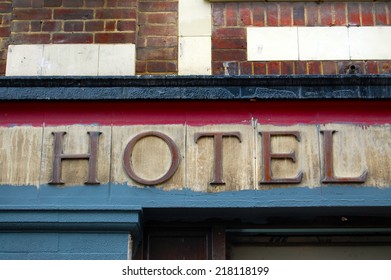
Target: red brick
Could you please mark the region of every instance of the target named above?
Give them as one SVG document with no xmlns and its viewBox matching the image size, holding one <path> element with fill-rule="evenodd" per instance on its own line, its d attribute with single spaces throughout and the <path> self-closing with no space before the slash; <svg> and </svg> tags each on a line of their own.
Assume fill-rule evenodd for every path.
<svg viewBox="0 0 391 280">
<path fill-rule="evenodd" d="M 176 60 L 177 58 L 177 48 L 139 48 L 137 51 L 137 59 L 140 60 Z"/>
<path fill-rule="evenodd" d="M 306 25 L 309 26 L 319 26 L 318 13 L 319 4 L 315 3 L 306 3 L 305 7 L 305 11 Z"/>
<path fill-rule="evenodd" d="M 5 75 L 6 67 L 6 63 L 7 62 L 3 61 L 1 62 L 0 63 L 0 75 Z"/>
<path fill-rule="evenodd" d="M 296 61 L 295 64 L 295 74 L 307 74 L 307 63 L 304 61 Z"/>
<path fill-rule="evenodd" d="M 337 67 L 336 62 L 332 61 L 324 61 L 323 63 L 322 61 L 323 70 L 323 74 L 326 75 L 333 75 L 337 74 Z"/>
<path fill-rule="evenodd" d="M 362 25 L 365 26 L 373 26 L 374 24 L 373 8 L 373 4 L 371 3 L 363 3 L 365 2 L 361 3 L 361 11 Z"/>
<path fill-rule="evenodd" d="M 309 62 L 308 63 L 308 74 L 314 75 L 318 75 L 322 74 L 321 67 L 321 63 L 318 61 L 311 61 Z"/>
<path fill-rule="evenodd" d="M 96 33 L 95 36 L 95 43 L 135 43 L 135 33 L 131 32 L 127 33 L 122 32 L 120 33 Z"/>
<path fill-rule="evenodd" d="M 322 3 L 320 9 L 320 22 L 322 26 L 331 26 L 335 24 L 333 21 L 332 14 L 332 4 L 330 3 Z"/>
<path fill-rule="evenodd" d="M 104 29 L 104 21 L 85 21 L 85 31 L 103 31 Z"/>
<path fill-rule="evenodd" d="M 93 10 L 89 9 L 80 9 L 74 8 L 76 9 L 55 9 L 54 12 L 54 19 L 72 20 L 77 19 L 84 19 L 82 20 L 88 19 L 92 19 L 93 17 Z"/>
<path fill-rule="evenodd" d="M 253 25 L 256 26 L 265 26 L 265 8 L 264 3 L 253 3 Z"/>
<path fill-rule="evenodd" d="M 357 26 L 361 25 L 360 20 L 360 14 L 359 7 L 359 3 L 348 3 L 348 24 L 352 26 Z"/>
<path fill-rule="evenodd" d="M 379 69 L 378 65 L 379 66 L 377 61 L 367 61 L 365 64 L 365 70 L 366 74 L 379 74 Z"/>
<path fill-rule="evenodd" d="M 281 74 L 287 75 L 294 74 L 294 62 L 284 61 L 282 62 L 281 63 Z"/>
<path fill-rule="evenodd" d="M 45 32 L 57 32 L 62 31 L 62 22 L 60 21 L 45 21 L 39 24 L 41 24 L 41 30 Z"/>
<path fill-rule="evenodd" d="M 134 21 L 118 21 L 117 24 L 117 30 L 120 31 L 136 31 L 136 22 Z"/>
<path fill-rule="evenodd" d="M 387 10 L 386 3 L 382 2 L 375 2 L 374 5 L 374 10 L 376 22 L 376 25 L 387 25 Z"/>
<path fill-rule="evenodd" d="M 85 6 L 88 7 L 104 7 L 104 2 L 106 1 L 102 0 L 85 0 Z"/>
<path fill-rule="evenodd" d="M 14 20 L 38 20 L 51 19 L 52 17 L 52 11 L 49 9 L 14 9 L 13 16 Z"/>
<path fill-rule="evenodd" d="M 116 29 L 116 21 L 106 21 L 105 24 L 105 31 L 115 31 Z"/>
<path fill-rule="evenodd" d="M 176 36 L 168 37 L 169 36 L 163 37 L 154 37 L 148 36 L 146 39 L 146 46 L 153 47 L 174 47 L 178 45 L 177 38 Z"/>
<path fill-rule="evenodd" d="M 44 6 L 44 0 L 33 0 L 32 3 L 31 7 L 34 8 L 43 8 Z"/>
<path fill-rule="evenodd" d="M 238 24 L 237 20 L 238 18 L 238 4 L 236 3 L 227 3 L 226 6 L 226 15 L 225 13 L 226 19 L 226 25 L 229 26 L 237 26 Z"/>
<path fill-rule="evenodd" d="M 293 7 L 293 25 L 296 26 L 302 26 L 305 24 L 304 11 L 304 3 L 300 3 L 292 3 Z"/>
<path fill-rule="evenodd" d="M 239 13 L 240 17 L 241 25 L 248 26 L 252 25 L 252 15 L 250 3 L 240 3 L 239 6 Z"/>
<path fill-rule="evenodd" d="M 30 31 L 33 32 L 40 32 L 42 30 L 42 26 L 44 21 L 31 21 L 30 26 Z"/>
<path fill-rule="evenodd" d="M 1 20 L 2 25 L 10 25 L 11 21 L 11 14 L 3 14 L 2 17 L 2 22 Z"/>
<path fill-rule="evenodd" d="M 11 12 L 12 8 L 11 3 L 0 3 L 0 14 L 3 13 L 7 13 Z"/>
<path fill-rule="evenodd" d="M 117 0 L 117 7 L 136 7 L 137 5 L 137 0 Z"/>
<path fill-rule="evenodd" d="M 266 73 L 266 63 L 260 62 L 254 62 L 254 74 L 257 75 L 265 75 Z"/>
<path fill-rule="evenodd" d="M 177 72 L 177 64 L 173 62 L 157 62 L 153 61 L 155 62 L 147 62 L 147 72 L 150 73 L 160 73 Z"/>
<path fill-rule="evenodd" d="M 335 15 L 335 25 L 340 26 L 345 26 L 347 22 L 346 19 L 346 7 L 347 7 L 346 3 L 335 3 L 334 5 L 333 3 Z"/>
<path fill-rule="evenodd" d="M 64 24 L 64 31 L 67 32 L 78 32 L 83 31 L 84 27 L 84 25 L 82 21 L 66 21 Z"/>
<path fill-rule="evenodd" d="M 107 8 L 108 7 L 117 7 L 117 2 L 119 1 L 115 0 L 105 0 Z"/>
<path fill-rule="evenodd" d="M 46 44 L 50 43 L 50 34 L 44 33 L 37 34 L 21 33 L 16 33 L 11 35 L 11 43 L 14 44 Z"/>
<path fill-rule="evenodd" d="M 62 0 L 63 2 L 63 6 L 66 7 L 82 7 L 83 5 L 83 0 Z M 96 1 L 94 2 L 98 2 L 100 1 Z M 87 2 L 89 1 L 87 0 L 86 0 Z"/>
<path fill-rule="evenodd" d="M 269 3 L 266 10 L 267 20 L 267 25 L 270 26 L 277 26 L 278 24 L 278 13 L 277 4 L 271 3 Z"/>
<path fill-rule="evenodd" d="M 267 74 L 270 75 L 274 75 L 279 74 L 277 75 L 281 74 L 281 62 L 268 62 L 267 65 Z"/>
<path fill-rule="evenodd" d="M 212 3 L 212 16 L 213 26 L 223 26 L 225 23 L 225 4 L 223 3 Z"/>
<path fill-rule="evenodd" d="M 0 37 L 9 37 L 10 33 L 10 27 L 6 26 L 8 27 L 1 27 L 0 25 Z"/>
<path fill-rule="evenodd" d="M 136 13 L 135 9 L 99 9 L 97 10 L 96 11 L 96 19 L 135 19 L 136 17 Z"/>
<path fill-rule="evenodd" d="M 213 33 L 213 37 L 218 38 L 246 38 L 246 32 L 245 28 L 218 28 L 220 29 L 216 29 Z"/>
<path fill-rule="evenodd" d="M 93 43 L 93 35 L 89 33 L 55 33 L 57 34 L 53 34 L 53 43 L 61 43 L 59 44 L 66 43 Z"/>
<path fill-rule="evenodd" d="M 14 21 L 13 23 L 12 21 L 11 28 L 12 32 L 28 32 L 30 29 L 30 22 L 26 21 Z"/>
<path fill-rule="evenodd" d="M 142 12 L 163 12 L 174 11 L 174 12 L 178 11 L 178 3 L 176 2 L 140 2 L 139 5 L 139 11 Z"/>
<path fill-rule="evenodd" d="M 241 62 L 240 65 L 240 75 L 252 75 L 253 73 L 252 67 L 253 68 L 252 62 Z"/>
<path fill-rule="evenodd" d="M 14 8 L 30 7 L 31 9 L 32 4 L 32 0 L 12 0 L 12 4 Z"/>
<path fill-rule="evenodd" d="M 234 38 L 223 39 L 213 38 L 212 41 L 212 48 L 215 49 L 246 49 L 247 45 L 247 43 L 246 39 Z"/>
<path fill-rule="evenodd" d="M 177 22 L 177 13 L 172 12 L 168 12 L 166 13 L 140 13 L 138 18 L 138 22 L 141 23 L 160 24 L 167 24 L 165 25 L 172 24 L 176 24 Z"/>
<path fill-rule="evenodd" d="M 292 26 L 292 7 L 291 3 L 282 3 L 279 5 L 280 11 L 280 20 L 279 25 L 282 26 Z"/>
<path fill-rule="evenodd" d="M 224 70 L 223 63 L 221 62 L 212 62 L 212 74 L 215 75 L 224 75 L 225 71 Z"/>
<path fill-rule="evenodd" d="M 247 59 L 246 50 L 214 50 L 212 54 L 212 60 L 215 61 L 246 61 Z"/>
<path fill-rule="evenodd" d="M 388 13 L 388 24 L 390 24 L 391 26 L 391 2 L 387 2 L 386 5 L 387 3 Z"/>
<path fill-rule="evenodd" d="M 144 25 L 146 26 L 140 26 L 139 31 L 139 35 L 142 36 L 147 36 L 151 35 L 160 36 L 177 36 L 177 27 L 175 26 L 171 26 L 157 25 L 153 26 L 149 25 Z"/>
<path fill-rule="evenodd" d="M 147 63 L 143 61 L 136 61 L 136 74 L 144 74 L 148 71 L 146 69 Z"/>
<path fill-rule="evenodd" d="M 58 7 L 62 6 L 62 1 L 64 0 L 44 0 L 44 6 L 47 7 Z"/>
</svg>

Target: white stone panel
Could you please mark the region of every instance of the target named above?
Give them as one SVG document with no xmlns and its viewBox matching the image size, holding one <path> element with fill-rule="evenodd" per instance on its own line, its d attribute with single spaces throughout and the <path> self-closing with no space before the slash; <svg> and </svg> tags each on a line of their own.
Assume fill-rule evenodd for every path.
<svg viewBox="0 0 391 280">
<path fill-rule="evenodd" d="M 298 51 L 298 34 L 297 27 L 267 27 L 263 28 L 255 27 L 249 27 L 247 30 L 247 43 L 248 61 L 270 61 L 293 60 L 299 60 Z"/>
<path fill-rule="evenodd" d="M 43 58 L 43 45 L 10 45 L 8 48 L 7 62 L 6 69 L 6 76 L 37 76 L 41 75 L 41 66 Z"/>
<path fill-rule="evenodd" d="M 178 69 L 179 75 L 211 75 L 211 37 L 179 37 L 179 50 Z"/>
<path fill-rule="evenodd" d="M 211 5 L 208 1 L 200 0 L 179 0 L 179 36 L 211 36 Z"/>
<path fill-rule="evenodd" d="M 134 44 L 103 44 L 99 46 L 99 58 L 98 75 L 101 76 L 113 75 L 120 76 L 131 75 L 135 75 L 135 54 L 136 52 Z"/>
<path fill-rule="evenodd" d="M 390 46 L 391 42 L 391 26 L 377 26 L 375 27 L 349 27 L 349 34 L 350 56 L 351 60 L 382 60 L 391 59 L 391 50 Z"/>
<path fill-rule="evenodd" d="M 54 45 L 44 45 L 44 58 L 42 70 L 42 76 L 78 76 L 80 75 L 95 76 L 98 74 L 98 57 L 99 45 L 85 44 L 58 44 Z"/>
<path fill-rule="evenodd" d="M 299 49 L 299 60 L 349 60 L 349 52 L 348 27 L 298 27 Z"/>
</svg>

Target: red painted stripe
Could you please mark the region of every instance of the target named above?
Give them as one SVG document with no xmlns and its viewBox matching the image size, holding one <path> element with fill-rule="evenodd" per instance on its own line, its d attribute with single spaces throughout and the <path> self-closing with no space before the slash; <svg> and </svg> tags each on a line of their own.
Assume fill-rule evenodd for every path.
<svg viewBox="0 0 391 280">
<path fill-rule="evenodd" d="M 147 124 L 182 124 L 197 125 L 243 123 L 250 123 L 252 118 L 258 119 L 258 123 L 264 124 L 289 125 L 301 123 L 310 124 L 319 124 L 339 122 L 366 124 L 391 124 L 391 101 L 327 101 L 312 101 L 200 101 L 138 102 L 41 102 L 0 102 L 0 126 L 18 125 L 48 126 L 78 124 L 124 125 Z"/>
</svg>

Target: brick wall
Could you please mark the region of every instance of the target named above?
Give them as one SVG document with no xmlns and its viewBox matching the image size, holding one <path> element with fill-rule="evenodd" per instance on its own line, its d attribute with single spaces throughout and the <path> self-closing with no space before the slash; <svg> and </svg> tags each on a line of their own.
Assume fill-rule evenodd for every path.
<svg viewBox="0 0 391 280">
<path fill-rule="evenodd" d="M 212 42 L 212 58 L 213 74 L 218 75 L 224 74 L 239 75 L 282 74 L 341 74 L 347 72 L 350 65 L 354 64 L 358 72 L 364 74 L 374 74 L 391 73 L 390 66 L 390 61 L 301 61 L 247 62 L 246 27 L 253 26 L 343 26 L 364 26 L 391 25 L 391 2 L 335 3 L 330 2 L 326 3 L 267 3 L 257 2 L 245 3 L 213 3 L 212 8 L 213 25 Z"/>
<path fill-rule="evenodd" d="M 178 63 L 177 59 L 178 55 L 178 0 L 139 0 L 138 26 L 137 41 L 137 57 L 136 72 L 139 74 L 177 74 L 178 68 Z"/>
<path fill-rule="evenodd" d="M 7 0 L 9 1 L 0 1 L 0 75 L 3 75 L 5 72 L 6 64 L 7 50 L 9 42 L 10 29 L 11 13 L 12 8 L 11 7 L 11 0 Z"/>
</svg>

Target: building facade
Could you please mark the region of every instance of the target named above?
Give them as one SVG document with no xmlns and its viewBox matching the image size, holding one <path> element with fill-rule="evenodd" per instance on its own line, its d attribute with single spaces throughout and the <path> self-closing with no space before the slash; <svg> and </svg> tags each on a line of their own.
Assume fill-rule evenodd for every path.
<svg viewBox="0 0 391 280">
<path fill-rule="evenodd" d="M 391 230 L 390 207 L 391 109 L 390 65 L 391 61 L 391 5 L 389 1 L 308 1 L 102 0 L 0 0 L 1 27 L 0 86 L 0 259 L 357 259 L 390 259 Z"/>
</svg>

